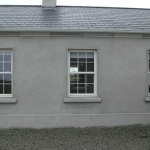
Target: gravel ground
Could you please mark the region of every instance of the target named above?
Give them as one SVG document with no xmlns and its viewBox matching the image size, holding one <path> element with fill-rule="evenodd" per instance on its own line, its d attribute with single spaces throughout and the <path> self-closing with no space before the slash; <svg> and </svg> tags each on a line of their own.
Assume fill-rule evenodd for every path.
<svg viewBox="0 0 150 150">
<path fill-rule="evenodd" d="M 0 150 L 150 150 L 150 125 L 146 126 L 138 125 L 134 126 L 130 126 L 112 127 L 101 127 L 79 128 L 63 128 L 43 129 L 8 129 L 0 129 Z"/>
</svg>

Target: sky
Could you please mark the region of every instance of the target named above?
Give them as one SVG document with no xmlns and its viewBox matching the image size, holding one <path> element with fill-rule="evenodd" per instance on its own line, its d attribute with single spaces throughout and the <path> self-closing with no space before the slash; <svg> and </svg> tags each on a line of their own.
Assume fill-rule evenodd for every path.
<svg viewBox="0 0 150 150">
<path fill-rule="evenodd" d="M 90 6 L 107 7 L 120 7 L 137 8 L 150 8 L 150 0 L 135 0 L 137 1 L 133 0 L 57 0 L 57 5 L 74 6 Z M 0 0 L 0 5 L 42 5 L 42 0 Z"/>
</svg>

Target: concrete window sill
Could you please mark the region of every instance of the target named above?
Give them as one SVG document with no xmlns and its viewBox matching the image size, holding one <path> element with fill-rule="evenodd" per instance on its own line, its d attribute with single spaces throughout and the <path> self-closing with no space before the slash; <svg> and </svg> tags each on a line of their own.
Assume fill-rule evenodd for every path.
<svg viewBox="0 0 150 150">
<path fill-rule="evenodd" d="M 100 103 L 102 101 L 101 98 L 94 98 L 90 97 L 92 98 L 64 98 L 64 103 Z"/>
<path fill-rule="evenodd" d="M 150 102 L 150 97 L 146 97 L 145 100 L 146 102 Z"/>
<path fill-rule="evenodd" d="M 5 104 L 9 103 L 14 104 L 12 103 L 17 103 L 17 100 L 14 98 L 0 98 L 0 104 Z"/>
</svg>

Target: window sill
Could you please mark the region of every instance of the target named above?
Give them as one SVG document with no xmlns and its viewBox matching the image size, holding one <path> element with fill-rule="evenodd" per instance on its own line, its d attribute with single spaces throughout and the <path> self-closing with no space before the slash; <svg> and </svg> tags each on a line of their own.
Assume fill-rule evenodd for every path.
<svg viewBox="0 0 150 150">
<path fill-rule="evenodd" d="M 4 104 L 11 103 L 12 104 L 13 103 L 17 103 L 17 100 L 14 98 L 0 98 L 0 104 Z"/>
<path fill-rule="evenodd" d="M 145 100 L 146 102 L 150 102 L 150 97 L 146 97 Z"/>
<path fill-rule="evenodd" d="M 94 98 L 90 97 L 92 98 L 64 98 L 64 103 L 100 103 L 102 101 L 101 98 Z"/>
</svg>

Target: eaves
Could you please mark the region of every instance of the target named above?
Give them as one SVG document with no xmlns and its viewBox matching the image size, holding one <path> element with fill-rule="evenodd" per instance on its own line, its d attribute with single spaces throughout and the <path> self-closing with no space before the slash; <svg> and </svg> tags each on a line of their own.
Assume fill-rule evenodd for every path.
<svg viewBox="0 0 150 150">
<path fill-rule="evenodd" d="M 87 29 L 61 29 L 36 28 L 1 28 L 0 31 L 0 36 L 70 36 L 87 37 L 96 37 L 94 38 L 103 37 L 109 37 L 113 38 L 118 37 L 123 37 L 140 38 L 150 38 L 150 30 L 128 30 L 110 29 L 101 30 Z"/>
</svg>

